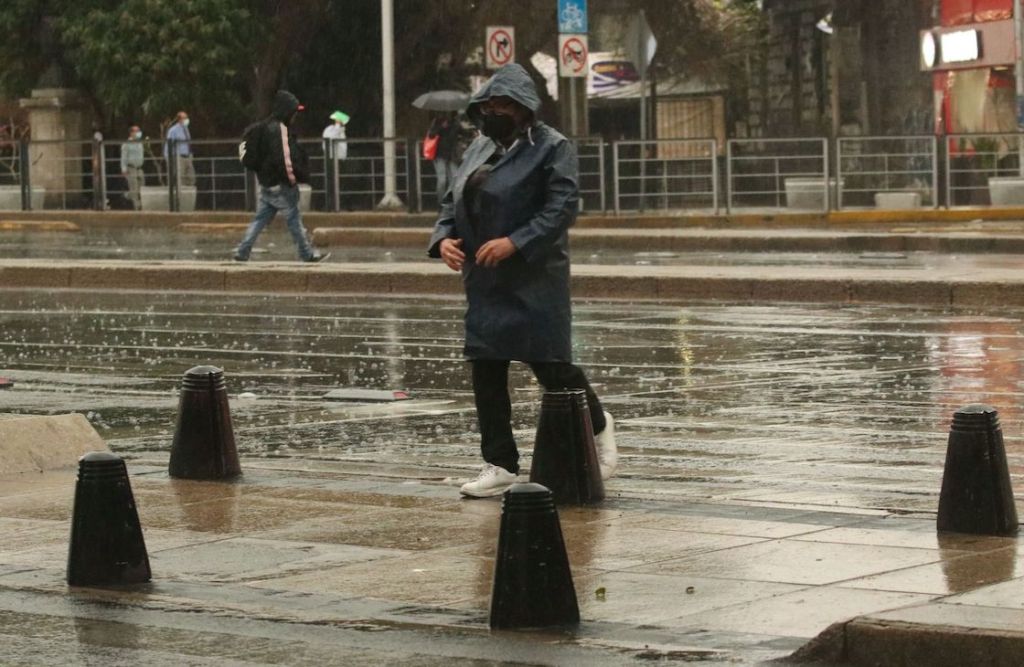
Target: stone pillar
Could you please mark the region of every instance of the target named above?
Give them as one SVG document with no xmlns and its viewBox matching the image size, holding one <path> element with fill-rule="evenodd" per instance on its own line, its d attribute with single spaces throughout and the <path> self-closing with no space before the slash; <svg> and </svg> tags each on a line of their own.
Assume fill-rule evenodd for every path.
<svg viewBox="0 0 1024 667">
<path fill-rule="evenodd" d="M 29 156 L 31 185 L 34 191 L 45 188 L 45 206 L 50 207 L 63 207 L 66 203 L 79 204 L 85 184 L 85 171 L 91 160 L 91 112 L 77 90 L 64 88 L 41 88 L 32 90 L 30 98 L 19 99 L 20 106 L 27 111 L 31 134 Z M 64 143 L 60 142 L 84 142 L 80 143 Z"/>
</svg>

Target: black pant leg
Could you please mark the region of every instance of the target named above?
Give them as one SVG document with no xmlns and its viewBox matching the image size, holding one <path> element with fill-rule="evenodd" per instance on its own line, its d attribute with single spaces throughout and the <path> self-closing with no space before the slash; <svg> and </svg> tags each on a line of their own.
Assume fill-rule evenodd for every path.
<svg viewBox="0 0 1024 667">
<path fill-rule="evenodd" d="M 513 435 L 511 424 L 511 404 L 508 386 L 508 371 L 510 362 L 506 360 L 472 360 L 472 378 L 478 423 L 481 439 L 481 451 L 483 459 L 487 462 L 517 474 L 519 467 L 518 463 L 519 455 Z"/>
<path fill-rule="evenodd" d="M 589 383 L 584 372 L 576 365 L 564 362 L 535 362 L 529 364 L 541 385 L 548 391 L 556 391 L 570 389 L 583 389 L 586 394 L 593 429 L 595 434 L 602 432 L 606 426 L 606 421 L 603 408 L 596 394 Z"/>
</svg>

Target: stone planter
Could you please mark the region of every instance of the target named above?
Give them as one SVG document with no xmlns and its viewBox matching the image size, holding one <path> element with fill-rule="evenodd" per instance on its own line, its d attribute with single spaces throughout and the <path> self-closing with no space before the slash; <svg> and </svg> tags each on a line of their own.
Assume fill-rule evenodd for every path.
<svg viewBox="0 0 1024 667">
<path fill-rule="evenodd" d="M 826 209 L 828 192 L 826 186 L 826 180 L 822 178 L 803 178 L 791 177 L 785 179 L 786 207 L 792 209 L 822 211 Z M 835 179 L 829 179 L 828 184 L 833 190 L 835 186 Z"/>
<path fill-rule="evenodd" d="M 168 198 L 168 188 L 165 186 L 142 186 L 140 192 L 141 209 L 147 211 L 166 211 L 170 210 Z"/>
<path fill-rule="evenodd" d="M 0 187 L 0 210 L 22 210 L 21 193 L 21 185 L 4 185 Z M 42 187 L 31 187 L 31 200 L 32 210 L 42 210 L 44 207 L 46 189 Z"/>
<path fill-rule="evenodd" d="M 182 212 L 193 212 L 195 209 L 197 193 L 197 186 L 181 186 L 179 192 L 179 210 Z"/>
<path fill-rule="evenodd" d="M 1018 176 L 1016 177 L 989 177 L 988 182 L 992 206 L 1024 206 L 1024 176 Z"/>
<path fill-rule="evenodd" d="M 879 192 L 874 195 L 876 208 L 888 210 L 916 209 L 921 207 L 922 200 L 920 192 Z"/>
<path fill-rule="evenodd" d="M 164 186 L 143 186 L 140 191 L 141 209 L 148 211 L 169 211 L 168 187 Z M 190 212 L 195 210 L 196 196 L 197 190 L 195 186 L 181 186 L 179 196 L 180 212 Z"/>
</svg>

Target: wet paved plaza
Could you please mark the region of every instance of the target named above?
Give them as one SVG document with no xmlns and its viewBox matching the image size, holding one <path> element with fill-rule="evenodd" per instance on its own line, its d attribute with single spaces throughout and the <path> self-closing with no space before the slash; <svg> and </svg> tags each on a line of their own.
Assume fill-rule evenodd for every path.
<svg viewBox="0 0 1024 667">
<path fill-rule="evenodd" d="M 975 314 L 903 307 L 668 305 L 589 302 L 575 307 L 575 352 L 619 424 L 624 461 L 621 491 L 629 495 L 768 502 L 910 511 L 935 509 L 950 416 L 961 405 L 982 401 L 998 408 L 1018 489 L 1023 469 L 1021 382 L 1024 353 L 1023 313 Z M 193 365 L 212 364 L 225 369 L 240 452 L 259 456 L 343 461 L 354 466 L 387 464 L 400 476 L 441 481 L 467 475 L 477 464 L 475 422 L 466 366 L 461 356 L 461 304 L 460 300 L 238 295 L 0 291 L 2 374 L 16 378 L 16 389 L 0 394 L 2 412 L 37 414 L 84 412 L 117 453 L 167 452 L 173 431 L 180 375 Z M 513 366 L 514 424 L 523 450 L 531 446 L 540 391 L 527 370 Z M 338 386 L 406 390 L 413 400 L 378 405 L 324 401 L 322 395 Z"/>
<path fill-rule="evenodd" d="M 657 659 L 749 662 L 788 653 L 832 622 L 1004 581 L 1019 585 L 1024 559 L 1015 539 L 935 535 L 934 522 L 950 417 L 963 404 L 989 402 L 1000 414 L 1020 514 L 1024 514 L 1024 448 L 1021 408 L 1024 312 L 972 312 L 896 306 L 673 304 L 585 301 L 575 305 L 575 352 L 618 425 L 621 467 L 601 507 L 563 509 L 561 514 L 585 624 L 575 641 L 540 655 L 536 639 L 483 635 L 499 503 L 457 500 L 457 488 L 479 465 L 472 398 L 461 350 L 461 299 L 118 292 L 0 290 L 0 375 L 15 379 L 15 388 L 0 392 L 0 414 L 84 413 L 115 452 L 127 457 L 154 567 L 154 585 L 143 613 L 161 617 L 124 626 L 116 610 L 73 612 L 61 604 L 68 515 L 67 476 L 44 476 L 33 496 L 8 486 L 0 498 L 0 522 L 13 537 L 0 565 L 0 613 L 9 625 L 1 637 L 29 634 L 26 614 L 52 619 L 16 648 L 54 653 L 41 664 L 57 664 L 61 645 L 91 657 L 152 652 L 153 664 L 174 664 L 181 642 L 218 643 L 201 621 L 166 620 L 186 604 L 217 606 L 223 635 L 261 638 L 243 650 L 207 649 L 228 664 L 301 664 L 324 660 L 335 641 L 365 664 L 441 664 L 409 647 L 423 638 L 405 626 L 414 615 L 463 629 L 438 634 L 433 652 L 491 662 L 616 664 Z M 201 363 L 224 368 L 245 476 L 237 486 L 170 482 L 166 470 L 182 372 Z M 527 467 L 541 393 L 526 370 L 513 367 L 514 424 Z M 405 390 L 412 400 L 369 404 L 324 401 L 325 392 L 341 387 Z M 361 628 L 334 621 L 352 639 L 316 635 L 328 608 L 338 616 L 340 603 L 349 617 L 390 618 Z M 275 645 L 272 618 L 303 626 Z M 19 587 L 57 595 L 21 596 Z M 119 644 L 117 627 L 135 628 Z"/>
</svg>

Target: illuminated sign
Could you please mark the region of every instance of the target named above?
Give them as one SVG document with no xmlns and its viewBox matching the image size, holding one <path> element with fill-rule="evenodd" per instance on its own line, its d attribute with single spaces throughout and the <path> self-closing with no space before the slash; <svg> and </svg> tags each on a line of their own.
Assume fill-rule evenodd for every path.
<svg viewBox="0 0 1024 667">
<path fill-rule="evenodd" d="M 936 65 L 937 47 L 934 35 L 930 32 L 926 32 L 922 35 L 921 42 L 921 54 L 925 67 L 930 69 Z"/>
<path fill-rule="evenodd" d="M 980 58 L 979 33 L 975 30 L 961 30 L 954 32 L 949 32 L 940 35 L 940 54 L 942 63 L 959 63 L 975 61 Z"/>
<path fill-rule="evenodd" d="M 946 71 L 962 69 L 1006 67 L 1014 65 L 1016 58 L 1014 23 L 1012 18 L 957 26 L 938 26 L 920 31 L 919 36 L 920 67 L 922 71 Z"/>
</svg>

